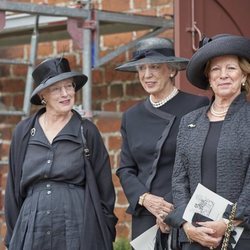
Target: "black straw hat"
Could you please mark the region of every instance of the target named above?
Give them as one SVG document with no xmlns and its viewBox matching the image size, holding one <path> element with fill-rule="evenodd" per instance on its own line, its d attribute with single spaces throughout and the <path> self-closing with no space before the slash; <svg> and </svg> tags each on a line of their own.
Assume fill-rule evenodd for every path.
<svg viewBox="0 0 250 250">
<path fill-rule="evenodd" d="M 215 57 L 226 55 L 234 55 L 239 57 L 244 58 L 250 62 L 250 39 L 242 36 L 231 35 L 227 34 L 222 34 L 209 38 L 205 37 L 200 43 L 200 47 L 193 55 L 188 64 L 186 72 L 187 77 L 190 82 L 195 86 L 201 89 L 208 89 L 209 85 L 208 79 L 205 75 L 204 71 L 206 65 L 209 60 Z"/>
<path fill-rule="evenodd" d="M 60 57 L 62 58 L 55 58 L 47 59 L 39 64 L 34 70 L 32 74 L 34 81 L 37 86 L 31 95 L 30 103 L 37 105 L 41 105 L 41 100 L 38 94 L 40 92 L 46 88 L 56 83 L 56 82 L 70 78 L 73 78 L 73 80 L 76 86 L 74 91 L 77 91 L 82 88 L 89 78 L 85 75 L 77 72 L 71 71 L 68 60 L 65 58 Z"/>
<path fill-rule="evenodd" d="M 153 37 L 151 38 L 147 38 L 140 41 L 136 44 L 135 52 L 134 50 L 133 54 L 133 58 L 129 61 L 115 68 L 119 71 L 124 71 L 137 72 L 136 66 L 145 64 L 160 63 L 167 63 L 177 70 L 182 70 L 186 69 L 187 64 L 189 60 L 185 58 L 180 57 L 176 57 L 174 52 L 173 43 L 168 39 L 157 37 Z"/>
</svg>

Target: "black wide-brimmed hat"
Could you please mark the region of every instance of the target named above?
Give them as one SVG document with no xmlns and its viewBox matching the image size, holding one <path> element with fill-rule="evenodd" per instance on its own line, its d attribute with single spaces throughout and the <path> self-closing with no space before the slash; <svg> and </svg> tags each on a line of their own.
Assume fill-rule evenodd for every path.
<svg viewBox="0 0 250 250">
<path fill-rule="evenodd" d="M 62 58 L 53 58 L 47 59 L 39 64 L 34 70 L 32 74 L 34 81 L 37 86 L 31 95 L 30 103 L 37 105 L 41 105 L 41 100 L 38 94 L 40 92 L 46 88 L 58 82 L 59 81 L 64 80 L 69 78 L 73 78 L 73 82 L 75 83 L 75 91 L 77 91 L 82 88 L 89 78 L 85 75 L 77 72 L 71 71 L 68 60 L 66 58 L 60 57 Z"/>
<path fill-rule="evenodd" d="M 242 36 L 233 35 L 225 34 L 220 34 L 210 38 L 205 37 L 200 43 L 200 48 L 194 53 L 189 62 L 187 67 L 186 74 L 189 81 L 195 86 L 201 89 L 208 89 L 209 85 L 208 79 L 205 75 L 204 71 L 206 65 L 209 60 L 215 57 L 227 55 L 233 55 L 244 58 L 250 62 L 250 39 Z"/>
<path fill-rule="evenodd" d="M 189 60 L 187 58 L 177 57 L 175 56 L 175 52 L 173 47 L 173 43 L 168 39 L 157 37 L 151 37 L 153 38 L 148 38 L 141 40 L 137 43 L 134 51 L 131 60 L 117 67 L 116 66 L 116 70 L 122 71 L 137 72 L 136 66 L 145 64 L 162 63 L 167 63 L 177 70 L 182 70 L 186 69 L 187 64 Z"/>
</svg>

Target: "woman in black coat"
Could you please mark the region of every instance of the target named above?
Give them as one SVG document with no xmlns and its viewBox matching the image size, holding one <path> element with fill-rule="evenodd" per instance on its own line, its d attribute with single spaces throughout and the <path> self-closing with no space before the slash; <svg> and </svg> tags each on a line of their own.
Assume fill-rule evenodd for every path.
<svg viewBox="0 0 250 250">
<path fill-rule="evenodd" d="M 235 242 L 234 233 L 234 226 L 242 227 L 244 230 L 240 236 L 239 240 L 235 246 L 234 250 L 244 250 L 249 249 L 250 243 L 250 170 L 249 166 L 250 160 L 250 105 L 246 98 L 250 85 L 250 39 L 244 37 L 224 34 L 204 39 L 201 43 L 202 47 L 196 51 L 189 63 L 187 69 L 187 77 L 192 84 L 203 89 L 211 88 L 214 94 L 210 104 L 183 117 L 180 125 L 177 143 L 176 159 L 173 172 L 172 187 L 175 210 L 167 216 L 165 222 L 182 229 L 179 236 L 180 245 L 182 250 L 230 249 Z M 183 219 L 183 213 L 190 199 L 199 183 L 234 204 L 227 206 L 217 218 L 213 217 L 214 212 L 210 212 L 209 204 L 216 202 L 204 196 L 203 200 L 207 201 L 207 205 L 197 200 L 197 204 L 203 208 L 201 211 L 196 207 L 188 220 Z"/>
<path fill-rule="evenodd" d="M 173 45 L 170 40 L 162 38 L 149 38 L 138 42 L 132 60 L 118 67 L 117 70 L 126 71 L 138 72 L 140 81 L 144 90 L 150 95 L 146 100 L 135 105 L 125 112 L 122 119 L 121 132 L 123 141 L 122 144 L 120 165 L 117 171 L 117 174 L 129 203 L 127 212 L 132 214 L 132 240 L 157 223 L 161 230 L 163 247 L 167 248 L 166 244 L 170 228 L 162 220 L 162 216 L 168 213 L 172 210 L 172 195 L 171 182 L 172 172 L 175 156 L 176 138 L 181 117 L 185 114 L 208 103 L 208 98 L 197 96 L 180 91 L 174 84 L 174 78 L 179 70 L 184 70 L 188 62 L 186 58 L 175 57 L 174 52 Z"/>
<path fill-rule="evenodd" d="M 30 117 L 22 121 L 17 125 L 12 138 L 9 159 L 9 169 L 5 197 L 5 214 L 7 229 L 5 244 L 9 250 L 96 250 L 104 249 L 108 250 L 112 249 L 112 242 L 115 237 L 115 226 L 117 219 L 113 213 L 115 197 L 108 154 L 98 130 L 92 122 L 82 119 L 78 113 L 72 109 L 75 101 L 75 92 L 82 88 L 88 79 L 85 75 L 71 71 L 67 59 L 63 58 L 51 58 L 38 65 L 32 75 L 37 86 L 31 96 L 31 103 L 35 105 L 43 105 L 44 107 Z M 84 154 L 86 146 L 89 150 L 89 154 Z"/>
</svg>

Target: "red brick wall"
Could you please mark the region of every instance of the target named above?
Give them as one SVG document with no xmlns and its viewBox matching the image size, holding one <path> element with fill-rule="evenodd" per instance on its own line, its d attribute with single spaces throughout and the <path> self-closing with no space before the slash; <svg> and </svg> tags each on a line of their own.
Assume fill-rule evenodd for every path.
<svg viewBox="0 0 250 250">
<path fill-rule="evenodd" d="M 116 72 L 113 68 L 128 59 L 130 53 L 127 52 L 92 72 L 93 82 L 93 110 L 116 111 L 124 111 L 132 105 L 145 97 L 145 93 L 138 81 L 137 74 Z M 26 74 L 26 66 L 6 65 L 0 64 L 0 109 L 5 106 L 14 109 L 21 109 L 23 104 L 23 92 L 25 84 Z M 173 14 L 173 0 L 94 0 L 92 2 L 95 8 L 104 10 L 122 12 L 161 16 Z M 119 165 L 119 157 L 121 141 L 119 129 L 120 129 L 120 118 L 112 118 L 94 117 L 94 121 L 100 130 L 109 151 L 113 174 Z M 81 51 L 74 48 L 71 41 L 59 41 L 40 43 L 38 47 L 38 61 L 42 60 L 49 56 L 54 56 L 63 53 L 70 61 L 72 68 L 81 72 Z M 115 212 L 119 218 L 117 227 L 118 237 L 130 237 L 130 223 L 131 219 L 129 215 L 125 213 L 127 202 L 118 179 L 114 173 L 113 178 L 117 196 Z M 0 160 L 6 160 L 8 156 L 8 152 L 12 131 L 16 124 L 20 118 L 0 115 Z M 113 50 L 117 47 L 130 41 L 134 38 L 141 36 L 144 32 L 132 32 L 130 33 L 109 35 L 104 37 L 102 41 L 102 52 L 104 55 L 108 51 Z M 29 45 L 6 48 L 0 48 L 0 52 L 1 58 L 22 59 L 28 59 L 29 49 Z M 3 165 L 0 169 L 0 210 L 3 210 L 3 202 L 4 190 L 7 172 L 7 166 Z M 17 2 L 54 4 L 61 5 L 67 5 L 70 1 L 56 0 L 20 0 Z M 4 216 L 0 213 L 0 236 L 3 237 L 5 232 Z M 170 30 L 160 35 L 173 38 L 173 30 Z M 78 104 L 82 103 L 78 94 Z M 4 248 L 2 243 L 0 250 Z"/>
</svg>

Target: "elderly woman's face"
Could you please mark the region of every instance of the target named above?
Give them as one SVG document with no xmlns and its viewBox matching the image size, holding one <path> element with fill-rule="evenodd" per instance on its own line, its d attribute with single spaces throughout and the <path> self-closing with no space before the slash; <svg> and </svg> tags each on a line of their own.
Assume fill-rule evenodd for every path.
<svg viewBox="0 0 250 250">
<path fill-rule="evenodd" d="M 214 58 L 211 61 L 210 66 L 208 70 L 208 76 L 211 87 L 215 94 L 216 95 L 222 97 L 229 97 L 227 98 L 236 97 L 241 91 L 241 87 L 242 83 L 244 83 L 246 79 L 246 77 L 243 73 L 239 65 L 238 57 L 236 56 L 226 55 L 227 56 L 222 56 Z"/>
<path fill-rule="evenodd" d="M 64 113 L 70 111 L 73 107 L 75 100 L 75 84 L 73 83 L 73 79 L 69 79 L 63 80 L 56 83 L 48 87 L 41 92 L 40 95 L 42 97 L 46 100 L 46 107 L 47 111 L 49 110 L 53 110 L 58 113 Z"/>
<path fill-rule="evenodd" d="M 163 94 L 164 95 L 166 91 L 166 90 L 169 86 L 167 85 L 171 82 L 170 77 L 171 74 L 175 74 L 174 70 L 169 68 L 167 64 L 165 63 L 161 63 L 163 64 L 146 64 L 138 66 L 137 69 L 139 76 L 140 81 L 142 85 L 146 92 L 154 96 L 159 96 Z"/>
</svg>

